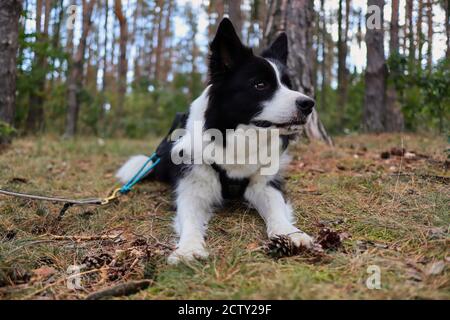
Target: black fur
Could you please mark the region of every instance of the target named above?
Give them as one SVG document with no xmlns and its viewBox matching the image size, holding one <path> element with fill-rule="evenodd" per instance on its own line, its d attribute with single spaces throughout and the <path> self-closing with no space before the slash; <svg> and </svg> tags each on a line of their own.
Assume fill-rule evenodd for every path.
<svg viewBox="0 0 450 320">
<path fill-rule="evenodd" d="M 215 37 L 210 45 L 209 68 L 209 102 L 205 114 L 205 129 L 217 129 L 221 131 L 225 140 L 225 129 L 234 129 L 241 124 L 249 124 L 251 120 L 261 112 L 263 102 L 271 99 L 278 87 L 275 71 L 266 59 L 270 59 L 276 64 L 281 76 L 281 80 L 287 87 L 291 87 L 286 65 L 288 52 L 287 37 L 283 32 L 269 48 L 262 52 L 262 56 L 253 55 L 253 50 L 243 45 L 235 31 L 231 21 L 225 18 L 220 24 Z M 166 141 L 161 144 L 161 162 L 148 178 L 170 183 L 174 186 L 186 170 L 190 169 L 191 165 L 174 165 L 171 160 L 171 150 L 174 142 Z M 229 199 L 242 196 L 249 182 L 249 179 L 230 179 L 225 171 L 216 165 L 212 165 L 221 181 L 223 199 Z M 282 181 L 276 178 L 269 184 L 278 189 L 282 189 Z M 285 150 L 293 136 L 282 136 L 283 147 Z M 266 85 L 264 90 L 258 90 L 254 86 L 262 82 Z"/>
</svg>

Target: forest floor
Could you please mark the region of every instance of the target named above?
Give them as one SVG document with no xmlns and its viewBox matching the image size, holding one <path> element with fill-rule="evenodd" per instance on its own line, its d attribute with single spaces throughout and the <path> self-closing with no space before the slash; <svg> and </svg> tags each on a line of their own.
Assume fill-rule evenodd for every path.
<svg viewBox="0 0 450 320">
<path fill-rule="evenodd" d="M 60 206 L 0 196 L 0 299 L 83 299 L 93 292 L 131 280 L 151 279 L 151 286 L 125 299 L 446 299 L 450 299 L 450 229 L 450 179 L 447 140 L 430 136 L 404 135 L 362 135 L 336 138 L 336 147 L 331 148 L 318 143 L 298 144 L 291 149 L 294 159 L 287 173 L 287 194 L 298 216 L 297 226 L 314 236 L 324 228 L 337 232 L 343 240 L 337 248 L 316 256 L 307 253 L 275 260 L 262 249 L 267 240 L 263 221 L 255 211 L 239 203 L 222 210 L 212 219 L 207 234 L 207 242 L 211 255 L 207 261 L 171 266 L 165 262 L 176 240 L 170 223 L 174 214 L 169 187 L 154 183 L 143 184 L 116 203 L 102 208 L 71 208 L 59 222 L 57 218 Z M 129 155 L 151 152 L 157 141 L 79 139 L 74 142 L 46 137 L 31 139 L 18 139 L 8 148 L 0 152 L 0 187 L 18 191 L 74 197 L 104 196 L 115 184 L 114 173 Z M 366 281 L 379 267 L 381 288 L 371 290 L 366 285 Z M 78 282 L 66 276 L 80 272 L 80 288 L 72 289 Z M 403 157 L 401 148 L 405 148 L 407 152 Z M 77 264 L 80 269 L 69 268 Z"/>
</svg>

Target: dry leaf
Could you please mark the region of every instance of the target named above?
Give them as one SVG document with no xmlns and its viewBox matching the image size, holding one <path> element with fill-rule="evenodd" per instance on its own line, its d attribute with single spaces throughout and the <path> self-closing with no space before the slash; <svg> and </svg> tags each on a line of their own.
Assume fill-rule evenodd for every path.
<svg viewBox="0 0 450 320">
<path fill-rule="evenodd" d="M 258 248 L 259 246 L 259 244 L 255 242 L 251 242 L 253 243 L 248 244 L 246 248 L 248 248 L 246 249 L 252 251 Z"/>
<path fill-rule="evenodd" d="M 42 267 L 35 269 L 31 272 L 33 272 L 32 280 L 35 281 L 42 281 L 47 279 L 51 276 L 56 273 L 56 270 L 52 267 L 46 266 L 42 266 Z"/>
<path fill-rule="evenodd" d="M 437 275 L 441 273 L 442 273 L 445 268 L 445 262 L 441 260 L 440 261 L 436 261 L 428 264 L 426 268 L 425 273 L 427 275 Z"/>
</svg>

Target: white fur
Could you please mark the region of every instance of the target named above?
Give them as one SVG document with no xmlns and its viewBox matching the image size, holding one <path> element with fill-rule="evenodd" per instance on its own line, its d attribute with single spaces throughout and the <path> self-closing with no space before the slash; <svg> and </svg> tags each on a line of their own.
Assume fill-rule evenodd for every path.
<svg viewBox="0 0 450 320">
<path fill-rule="evenodd" d="M 133 178 L 136 174 L 143 166 L 148 160 L 149 159 L 147 156 L 141 155 L 137 155 L 132 157 L 120 168 L 116 174 L 116 178 L 122 183 L 126 183 Z M 150 167 L 152 163 L 153 162 L 151 162 L 146 165 L 146 168 Z"/>
<path fill-rule="evenodd" d="M 186 174 L 179 181 L 176 190 L 176 198 L 177 212 L 174 222 L 175 231 L 180 235 L 176 250 L 169 257 L 168 262 L 172 264 L 197 258 L 202 259 L 208 257 L 208 252 L 205 245 L 205 235 L 208 222 L 212 216 L 214 206 L 222 203 L 221 187 L 218 174 L 212 167 L 206 164 L 198 164 L 192 166 Z M 221 165 L 230 177 L 241 178 L 249 178 L 250 182 L 244 196 L 248 202 L 256 208 L 266 224 L 269 237 L 276 235 L 289 235 L 296 245 L 311 246 L 313 242 L 311 238 L 293 225 L 293 211 L 291 205 L 285 201 L 281 192 L 268 184 L 277 175 L 265 176 L 260 174 L 261 164 L 249 165 L 241 165 Z M 260 117 L 265 120 L 280 123 L 290 121 L 296 112 L 295 100 L 302 95 L 283 86 L 279 78 L 279 73 L 275 65 L 271 62 L 276 72 L 280 87 L 272 100 L 267 103 Z M 199 121 L 204 124 L 205 120 L 204 116 L 208 103 L 208 88 L 191 104 L 189 116 L 187 120 L 186 129 L 193 137 L 194 121 Z M 134 156 L 118 172 L 116 176 L 124 183 L 132 178 L 148 158 L 144 156 Z M 192 144 L 187 142 L 188 138 L 186 134 L 175 143 L 174 150 L 187 152 L 193 154 L 195 146 L 203 148 L 202 143 Z M 289 163 L 289 157 L 285 151 L 280 159 L 281 167 Z"/>
<path fill-rule="evenodd" d="M 175 264 L 181 261 L 190 261 L 197 258 L 202 259 L 209 257 L 204 238 L 208 223 L 213 214 L 213 208 L 222 202 L 221 187 L 217 172 L 209 165 L 202 164 L 193 166 L 187 175 L 180 180 L 176 190 L 177 213 L 174 222 L 175 229 L 179 236 L 177 248 L 168 258 L 169 264 Z M 269 176 L 261 176 L 259 170 L 262 165 L 244 165 L 220 165 L 226 170 L 229 177 L 240 178 L 250 178 L 250 183 L 244 196 L 258 211 L 266 223 L 269 237 L 276 235 L 289 235 L 295 245 L 312 246 L 313 239 L 292 225 L 294 220 L 292 206 L 286 203 L 280 191 L 267 184 L 277 175 Z M 193 120 L 204 121 L 204 113 L 208 103 L 206 90 L 192 105 L 190 115 L 187 121 L 187 131 L 193 130 Z M 283 167 L 289 163 L 290 156 L 285 152 L 281 156 L 280 163 Z M 192 144 L 185 144 L 182 137 L 176 144 L 179 149 Z"/>
<path fill-rule="evenodd" d="M 179 241 L 176 249 L 169 257 L 168 262 L 172 264 L 178 263 L 180 260 L 189 261 L 197 258 L 202 259 L 208 257 L 204 240 L 207 224 L 213 214 L 212 210 L 214 205 L 221 203 L 221 187 L 217 174 L 211 166 L 207 165 L 195 165 L 187 175 L 181 179 L 177 187 L 176 192 L 177 197 L 176 201 L 177 207 L 177 212 L 174 223 L 175 229 L 179 236 Z"/>
<path fill-rule="evenodd" d="M 292 90 L 288 88 L 283 84 L 282 84 L 279 71 L 276 65 L 271 61 L 267 60 L 275 71 L 276 76 L 278 84 L 278 88 L 274 95 L 270 100 L 265 103 L 263 107 L 263 111 L 254 119 L 257 120 L 263 120 L 281 124 L 289 122 L 296 117 L 298 111 L 296 105 L 296 99 L 303 97 L 307 98 L 308 97 L 297 91 Z"/>
<path fill-rule="evenodd" d="M 244 196 L 257 210 L 266 223 L 268 237 L 272 237 L 278 235 L 288 235 L 296 246 L 302 245 L 310 248 L 313 244 L 313 239 L 305 233 L 300 230 L 293 225 L 293 216 L 291 204 L 286 203 L 281 192 L 268 184 L 269 181 L 266 176 L 253 176 L 246 190 Z"/>
</svg>

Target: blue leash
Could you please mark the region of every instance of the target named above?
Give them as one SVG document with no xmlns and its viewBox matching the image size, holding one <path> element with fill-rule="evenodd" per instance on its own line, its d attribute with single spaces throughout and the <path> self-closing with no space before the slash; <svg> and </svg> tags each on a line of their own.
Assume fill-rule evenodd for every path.
<svg viewBox="0 0 450 320">
<path fill-rule="evenodd" d="M 69 208 L 75 205 L 106 205 L 115 200 L 121 195 L 127 193 L 157 166 L 161 160 L 160 157 L 168 143 L 168 138 L 174 130 L 186 121 L 188 114 L 186 113 L 177 113 L 168 134 L 159 145 L 156 150 L 134 176 L 134 177 L 121 187 L 112 191 L 108 197 L 104 198 L 74 199 L 36 195 L 16 192 L 0 189 L 0 194 L 4 195 L 41 201 L 62 202 L 64 205 L 57 219 L 60 220 Z"/>
<path fill-rule="evenodd" d="M 136 173 L 134 177 L 121 187 L 119 191 L 122 195 L 127 193 L 139 182 L 148 174 L 153 170 L 160 161 L 160 159 L 156 153 L 155 151 L 148 159 L 137 173 Z M 151 162 L 153 163 L 147 168 L 146 169 L 147 165 Z"/>
<path fill-rule="evenodd" d="M 160 157 L 158 155 L 155 151 L 148 159 L 140 169 L 134 176 L 134 177 L 121 187 L 114 190 L 108 197 L 101 199 L 99 204 L 105 205 L 118 198 L 122 194 L 126 194 L 138 183 L 148 174 L 153 170 L 160 161 Z M 152 162 L 150 166 L 146 168 L 150 162 Z"/>
</svg>

